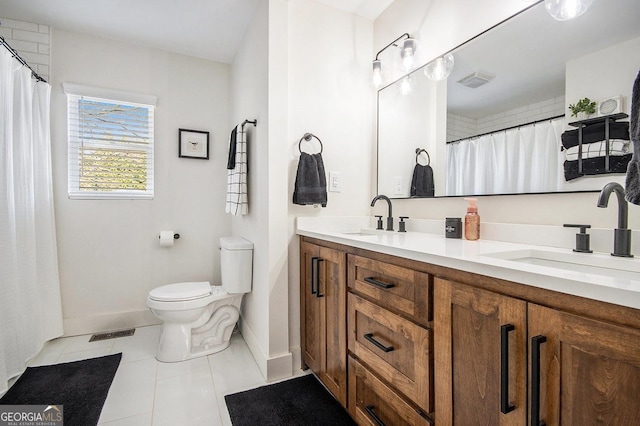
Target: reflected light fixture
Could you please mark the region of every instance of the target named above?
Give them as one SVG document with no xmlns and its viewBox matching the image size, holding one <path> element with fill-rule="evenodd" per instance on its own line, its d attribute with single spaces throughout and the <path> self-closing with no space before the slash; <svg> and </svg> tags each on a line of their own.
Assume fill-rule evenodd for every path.
<svg viewBox="0 0 640 426">
<path fill-rule="evenodd" d="M 411 91 L 411 79 L 409 75 L 406 75 L 401 81 L 400 90 L 402 95 L 406 95 L 410 93 Z"/>
<path fill-rule="evenodd" d="M 436 81 L 440 81 L 446 79 L 450 74 L 454 66 L 454 58 L 451 53 L 447 53 L 447 54 L 432 61 L 425 66 L 424 71 L 425 75 L 431 80 Z"/>
<path fill-rule="evenodd" d="M 577 17 L 583 14 L 590 6 L 593 0 L 545 0 L 545 10 L 555 19 L 561 21 L 569 20 Z"/>
<path fill-rule="evenodd" d="M 382 63 L 378 56 L 391 46 L 398 47 L 401 49 L 401 57 L 404 70 L 409 71 L 413 65 L 414 61 L 414 57 L 417 46 L 416 40 L 407 33 L 404 33 L 386 46 L 377 53 L 373 63 L 373 73 L 372 78 L 374 86 L 377 88 L 381 86 L 383 81 Z M 396 44 L 401 40 L 403 40 L 402 45 Z"/>
</svg>

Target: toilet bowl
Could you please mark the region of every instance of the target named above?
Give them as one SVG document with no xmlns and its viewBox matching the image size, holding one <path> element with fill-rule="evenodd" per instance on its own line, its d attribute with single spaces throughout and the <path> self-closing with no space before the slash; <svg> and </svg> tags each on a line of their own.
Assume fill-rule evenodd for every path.
<svg viewBox="0 0 640 426">
<path fill-rule="evenodd" d="M 231 335 L 240 315 L 240 308 L 243 295 L 251 291 L 252 273 L 252 259 L 253 243 L 238 237 L 222 237 L 220 242 L 222 286 L 213 286 L 208 282 L 185 282 L 166 285 L 151 290 L 147 299 L 147 305 L 153 314 L 162 321 L 162 329 L 156 355 L 157 359 L 162 362 L 178 362 L 222 351 L 229 346 Z"/>
</svg>

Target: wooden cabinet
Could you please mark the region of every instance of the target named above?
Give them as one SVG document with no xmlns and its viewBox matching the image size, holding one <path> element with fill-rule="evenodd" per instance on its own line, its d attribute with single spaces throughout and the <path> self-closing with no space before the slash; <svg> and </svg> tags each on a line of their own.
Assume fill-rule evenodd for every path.
<svg viewBox="0 0 640 426">
<path fill-rule="evenodd" d="M 575 425 L 598 424 L 637 425 L 640 417 L 640 404 L 637 397 L 640 391 L 640 331 L 634 328 L 610 324 L 450 281 L 435 279 L 434 299 L 436 418 L 439 425 L 465 425 L 480 424 L 503 425 Z"/>
<path fill-rule="evenodd" d="M 433 336 L 430 328 L 432 317 L 432 276 L 395 263 L 397 259 L 386 257 L 376 259 L 350 254 L 348 258 L 348 347 L 350 355 L 349 386 L 349 410 L 353 418 L 360 424 L 413 425 L 427 424 L 432 421 L 424 414 L 433 412 Z"/>
<path fill-rule="evenodd" d="M 336 399 L 346 407 L 347 397 L 346 296 L 346 253 L 335 249 L 321 246 L 301 241 L 301 275 L 300 282 L 301 338 L 302 360 L 314 372 Z"/>
<path fill-rule="evenodd" d="M 401 425 L 424 426 L 432 423 L 425 417 L 389 386 L 379 379 L 353 357 L 349 355 L 349 379 L 348 404 L 351 415 L 358 424 L 375 426 L 386 425 Z"/>
<path fill-rule="evenodd" d="M 528 310 L 530 359 L 529 378 L 531 391 L 530 422 L 537 424 L 556 425 L 640 425 L 640 331 L 633 328 L 609 324 L 529 303 Z"/>
<path fill-rule="evenodd" d="M 434 283 L 434 335 L 435 359 L 436 417 L 438 425 L 523 425 L 527 414 L 526 403 L 526 302 L 446 280 L 436 279 Z M 508 365 L 504 370 L 501 365 L 501 348 L 505 348 Z M 501 407 L 501 396 L 507 400 L 505 407 Z M 501 382 L 507 377 L 506 386 Z"/>
</svg>

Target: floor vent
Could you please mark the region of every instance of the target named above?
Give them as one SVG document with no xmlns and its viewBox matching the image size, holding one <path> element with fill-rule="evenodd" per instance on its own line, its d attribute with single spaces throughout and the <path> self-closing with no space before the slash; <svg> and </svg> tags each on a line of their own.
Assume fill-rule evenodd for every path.
<svg viewBox="0 0 640 426">
<path fill-rule="evenodd" d="M 89 341 L 90 342 L 98 341 L 116 338 L 131 336 L 135 334 L 135 329 L 124 330 L 97 334 L 92 335 Z"/>
</svg>

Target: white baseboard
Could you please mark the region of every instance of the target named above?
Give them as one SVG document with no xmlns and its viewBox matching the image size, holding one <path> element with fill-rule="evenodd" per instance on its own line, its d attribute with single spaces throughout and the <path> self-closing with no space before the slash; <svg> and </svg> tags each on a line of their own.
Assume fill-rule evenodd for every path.
<svg viewBox="0 0 640 426">
<path fill-rule="evenodd" d="M 138 327 L 154 325 L 162 323 L 148 310 L 142 311 L 123 312 L 87 317 L 63 318 L 64 336 L 70 336 L 99 333 Z"/>
<path fill-rule="evenodd" d="M 264 378 L 268 382 L 293 376 L 293 354 L 290 352 L 273 357 L 268 357 L 264 352 L 255 334 L 251 328 L 243 318 L 241 318 L 240 325 L 240 331 L 256 362 Z"/>
</svg>

